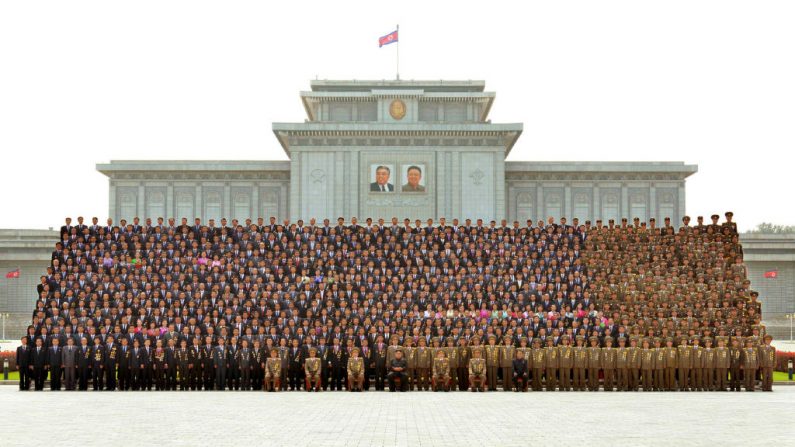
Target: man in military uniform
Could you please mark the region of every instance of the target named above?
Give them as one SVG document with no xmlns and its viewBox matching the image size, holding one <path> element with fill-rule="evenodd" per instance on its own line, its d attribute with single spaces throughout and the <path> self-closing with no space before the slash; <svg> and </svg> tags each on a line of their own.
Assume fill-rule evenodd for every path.
<svg viewBox="0 0 795 447">
<path fill-rule="evenodd" d="M 691 347 L 687 345 L 688 339 L 685 335 L 679 338 L 679 343 L 677 347 L 678 359 L 677 358 L 678 366 L 678 377 L 679 391 L 689 391 L 690 387 L 689 383 L 690 372 L 692 365 L 692 351 Z"/>
<path fill-rule="evenodd" d="M 445 353 L 446 358 L 448 359 L 450 371 L 449 370 L 450 380 L 450 389 L 456 389 L 458 380 L 458 365 L 459 361 L 458 356 L 458 349 L 455 345 L 455 341 L 453 337 L 446 337 L 445 341 L 446 345 L 445 347 L 441 348 Z"/>
<path fill-rule="evenodd" d="M 433 362 L 432 349 L 428 347 L 424 337 L 420 337 L 418 341 L 418 347 L 416 348 L 415 361 L 415 369 L 417 376 L 417 389 L 421 391 L 426 391 L 430 389 L 430 384 L 429 382 L 432 364 Z"/>
<path fill-rule="evenodd" d="M 642 346 L 640 354 L 640 367 L 643 392 L 652 391 L 654 382 L 653 378 L 655 354 L 655 350 L 651 348 L 649 338 L 645 337 L 642 342 Z"/>
<path fill-rule="evenodd" d="M 601 364 L 601 348 L 599 345 L 599 336 L 591 336 L 589 338 L 590 346 L 586 348 L 588 360 L 588 379 L 588 387 L 589 391 L 598 391 L 599 387 L 599 371 Z"/>
<path fill-rule="evenodd" d="M 207 336 L 205 339 L 205 344 L 202 348 L 202 353 L 203 363 L 202 367 L 204 374 L 204 386 L 206 391 L 212 391 L 214 387 L 216 371 L 214 354 L 215 354 L 211 336 Z"/>
<path fill-rule="evenodd" d="M 690 382 L 691 388 L 695 391 L 703 391 L 703 373 L 704 353 L 703 349 L 700 345 L 700 337 L 694 336 L 691 341 L 691 378 Z"/>
<path fill-rule="evenodd" d="M 628 372 L 628 389 L 632 391 L 637 391 L 640 383 L 641 353 L 641 349 L 638 346 L 638 336 L 630 336 L 630 347 L 627 348 L 628 354 L 627 364 Z"/>
<path fill-rule="evenodd" d="M 280 383 L 282 374 L 281 375 L 282 360 L 280 356 L 279 349 L 273 347 L 270 352 L 270 356 L 266 361 L 264 372 L 264 391 L 280 391 L 281 387 Z"/>
<path fill-rule="evenodd" d="M 404 343 L 403 351 L 405 360 L 407 365 L 407 369 L 406 371 L 409 391 L 413 391 L 415 386 L 419 381 L 417 370 L 416 355 L 417 351 L 415 347 L 412 346 L 413 340 L 411 337 L 407 337 Z"/>
<path fill-rule="evenodd" d="M 730 391 L 740 391 L 742 382 L 741 379 L 741 374 L 743 362 L 743 351 L 740 337 L 734 336 L 731 340 L 732 346 L 730 350 Z"/>
<path fill-rule="evenodd" d="M 585 345 L 585 335 L 576 335 L 575 340 L 576 345 L 572 348 L 574 360 L 573 361 L 573 368 L 574 376 L 573 387 L 575 391 L 584 391 L 586 387 L 586 371 L 588 367 L 588 351 Z"/>
<path fill-rule="evenodd" d="M 654 337 L 653 341 L 654 345 L 653 349 L 654 353 L 654 391 L 666 391 L 665 378 L 665 349 L 662 345 L 662 339 L 659 337 Z"/>
<path fill-rule="evenodd" d="M 183 339 L 180 342 L 180 347 L 175 354 L 179 379 L 179 389 L 184 391 L 189 389 L 189 378 L 190 352 L 187 347 L 187 340 Z"/>
<path fill-rule="evenodd" d="M 105 354 L 105 347 L 102 343 L 101 339 L 98 335 L 95 339 L 91 355 L 92 360 L 91 365 L 93 387 L 93 391 L 104 390 L 104 376 Z"/>
<path fill-rule="evenodd" d="M 608 335 L 605 338 L 605 347 L 601 349 L 600 358 L 600 366 L 604 375 L 604 391 L 613 391 L 615 384 L 615 375 L 617 356 L 617 350 L 612 347 L 614 342 L 612 337 Z"/>
<path fill-rule="evenodd" d="M 712 345 L 712 338 L 707 336 L 703 338 L 704 348 L 703 346 L 702 367 L 702 388 L 706 391 L 715 391 L 715 374 L 716 352 Z"/>
<path fill-rule="evenodd" d="M 773 376 L 773 372 L 776 362 L 776 349 L 771 344 L 773 337 L 767 333 L 763 339 L 763 343 L 759 348 L 759 364 L 761 375 L 761 387 L 762 391 L 772 391 Z"/>
<path fill-rule="evenodd" d="M 715 385 L 714 389 L 717 391 L 726 391 L 727 383 L 727 375 L 731 365 L 731 353 L 728 347 L 725 346 L 726 342 L 726 336 L 717 336 L 717 343 L 719 345 L 715 349 Z"/>
<path fill-rule="evenodd" d="M 745 340 L 746 349 L 743 349 L 742 366 L 746 391 L 755 391 L 756 380 L 756 376 L 759 365 L 759 352 L 752 339 L 749 338 Z"/>
<path fill-rule="evenodd" d="M 673 346 L 673 337 L 666 337 L 665 358 L 665 386 L 668 391 L 674 391 L 676 388 L 676 372 L 678 369 L 678 365 L 679 353 L 677 348 Z"/>
<path fill-rule="evenodd" d="M 204 352 L 199 344 L 200 342 L 199 336 L 192 339 L 192 345 L 190 348 L 189 367 L 190 385 L 190 390 L 202 390 L 203 374 Z"/>
<path fill-rule="evenodd" d="M 499 364 L 499 347 L 496 343 L 496 337 L 493 333 L 488 336 L 488 343 L 485 347 L 485 357 L 487 370 L 486 374 L 488 383 L 488 391 L 497 391 L 497 384 Z"/>
<path fill-rule="evenodd" d="M 304 362 L 305 382 L 305 389 L 309 392 L 314 391 L 318 392 L 322 390 L 321 369 L 321 359 L 317 357 L 317 347 L 309 347 L 308 356 Z M 376 389 L 378 389 L 378 384 L 376 384 Z M 383 379 L 381 384 L 383 388 Z"/>
<path fill-rule="evenodd" d="M 563 334 L 560 339 L 560 345 L 558 346 L 559 356 L 559 366 L 558 370 L 559 374 L 560 382 L 559 386 L 562 391 L 571 391 L 571 377 L 573 362 L 573 351 L 569 335 Z"/>
<path fill-rule="evenodd" d="M 627 337 L 618 337 L 619 347 L 617 348 L 616 357 L 617 385 L 617 391 L 627 391 L 629 388 L 629 355 L 630 351 L 626 344 Z"/>
<path fill-rule="evenodd" d="M 545 366 L 544 364 L 546 383 L 545 382 L 546 391 L 555 391 L 557 388 L 557 376 L 559 365 L 559 353 L 558 348 L 554 345 L 554 341 L 552 337 L 548 337 L 546 340 L 547 344 L 545 351 Z"/>
<path fill-rule="evenodd" d="M 534 338 L 532 344 L 532 358 L 533 378 L 532 376 L 533 391 L 541 391 L 542 389 L 544 371 L 546 363 L 546 350 L 541 347 L 541 340 L 538 338 Z"/>
<path fill-rule="evenodd" d="M 458 346 L 456 347 L 457 353 L 457 382 L 459 391 L 466 391 L 470 384 L 468 375 L 469 365 L 469 361 L 471 358 L 471 352 L 466 339 L 462 336 L 458 341 Z"/>
<path fill-rule="evenodd" d="M 364 382 L 364 360 L 360 356 L 360 349 L 354 346 L 351 350 L 351 355 L 347 362 L 347 373 L 348 387 L 349 391 L 362 391 Z"/>
<path fill-rule="evenodd" d="M 503 344 L 498 351 L 500 371 L 503 379 L 503 390 L 508 391 L 512 390 L 513 368 L 513 361 L 515 358 L 515 353 L 516 349 L 512 342 L 511 337 L 505 336 L 503 339 Z"/>
<path fill-rule="evenodd" d="M 376 391 L 383 391 L 385 388 L 385 382 L 387 371 L 387 347 L 383 341 L 383 336 L 379 335 L 373 349 L 374 376 L 375 380 L 375 387 Z"/>
<path fill-rule="evenodd" d="M 488 372 L 487 361 L 483 358 L 482 349 L 481 347 L 476 347 L 472 349 L 472 357 L 469 361 L 468 370 L 469 386 L 472 391 L 486 391 L 486 385 Z"/>
<path fill-rule="evenodd" d="M 446 355 L 445 351 L 440 349 L 436 353 L 436 355 L 433 361 L 432 374 L 432 385 L 434 391 L 448 391 L 451 380 L 450 371 L 450 362 Z"/>
</svg>

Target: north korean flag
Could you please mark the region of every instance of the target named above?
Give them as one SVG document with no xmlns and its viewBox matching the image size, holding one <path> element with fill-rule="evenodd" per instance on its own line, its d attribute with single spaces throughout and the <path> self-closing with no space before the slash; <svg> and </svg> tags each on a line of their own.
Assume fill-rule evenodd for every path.
<svg viewBox="0 0 795 447">
<path fill-rule="evenodd" d="M 392 32 L 379 38 L 379 47 L 393 43 L 398 42 L 398 31 L 396 30 Z"/>
<path fill-rule="evenodd" d="M 772 270 L 764 272 L 764 278 L 773 279 L 777 278 L 778 272 L 777 270 Z"/>
<path fill-rule="evenodd" d="M 20 269 L 18 268 L 15 270 L 13 270 L 6 273 L 5 277 L 8 279 L 15 279 L 20 277 Z"/>
</svg>

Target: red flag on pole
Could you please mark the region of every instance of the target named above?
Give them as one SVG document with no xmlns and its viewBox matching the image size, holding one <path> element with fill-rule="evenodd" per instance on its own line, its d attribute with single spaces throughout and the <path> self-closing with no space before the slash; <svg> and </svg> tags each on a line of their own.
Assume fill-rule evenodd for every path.
<svg viewBox="0 0 795 447">
<path fill-rule="evenodd" d="M 398 30 L 396 30 L 386 35 L 379 37 L 379 47 L 382 47 L 389 44 L 398 42 Z"/>
<path fill-rule="evenodd" d="M 763 276 L 765 277 L 763 278 L 768 278 L 773 279 L 777 278 L 777 274 L 778 274 L 777 270 L 769 270 L 771 271 L 766 271 Z"/>
<path fill-rule="evenodd" d="M 19 278 L 20 274 L 20 270 L 18 267 L 17 269 L 7 272 L 5 276 L 8 279 L 14 279 Z"/>
</svg>

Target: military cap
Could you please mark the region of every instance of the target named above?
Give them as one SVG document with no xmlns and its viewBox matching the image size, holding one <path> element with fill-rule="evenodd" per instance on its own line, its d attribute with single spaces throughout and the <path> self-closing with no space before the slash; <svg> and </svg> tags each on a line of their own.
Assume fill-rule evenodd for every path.
<svg viewBox="0 0 795 447">
<path fill-rule="evenodd" d="M 625 217 L 624 217 L 620 220 L 623 222 L 627 222 L 629 220 Z"/>
<path fill-rule="evenodd" d="M 669 221 L 672 219 L 669 217 L 665 217 L 664 219 L 665 221 Z"/>
<path fill-rule="evenodd" d="M 759 295 L 759 293 L 757 291 L 753 290 L 750 292 L 751 296 L 756 297 L 760 296 Z"/>
<path fill-rule="evenodd" d="M 665 342 L 668 343 L 668 342 L 672 342 L 674 341 L 673 337 L 668 336 L 668 337 L 665 338 Z"/>
<path fill-rule="evenodd" d="M 661 337 L 654 337 L 653 340 L 654 343 L 662 343 L 662 341 L 663 341 Z"/>
<path fill-rule="evenodd" d="M 588 338 L 589 342 L 598 341 L 599 341 L 599 337 L 594 335 Z"/>
<path fill-rule="evenodd" d="M 492 334 L 489 334 L 488 337 L 489 341 L 491 339 L 496 339 L 496 335 Z"/>
<path fill-rule="evenodd" d="M 542 341 L 538 338 L 533 338 L 532 343 L 533 344 L 540 344 L 541 342 Z"/>
<path fill-rule="evenodd" d="M 310 349 L 309 347 L 309 352 L 312 353 L 317 353 L 317 348 L 315 347 L 311 347 Z"/>
<path fill-rule="evenodd" d="M 591 224 L 591 221 L 590 220 L 586 220 L 585 223 L 587 225 Z"/>
<path fill-rule="evenodd" d="M 634 216 L 633 221 L 640 221 L 640 218 L 639 217 L 635 217 Z"/>
<path fill-rule="evenodd" d="M 747 345 L 750 344 L 754 344 L 754 341 L 752 337 L 749 337 L 745 339 L 745 343 L 743 343 Z"/>
<path fill-rule="evenodd" d="M 564 340 L 569 340 L 570 338 L 569 336 L 564 334 L 564 335 L 561 336 L 561 340 L 563 341 Z"/>
<path fill-rule="evenodd" d="M 476 352 L 482 354 L 482 348 L 480 347 L 474 347 L 473 346 L 472 351 L 473 356 Z"/>
<path fill-rule="evenodd" d="M 701 341 L 699 336 L 697 335 L 693 335 L 695 336 L 690 337 L 690 341 L 693 342 L 699 342 Z"/>
<path fill-rule="evenodd" d="M 685 335 L 683 335 L 679 337 L 679 342 L 686 342 L 688 341 L 688 337 Z"/>
<path fill-rule="evenodd" d="M 773 338 L 773 336 L 769 334 L 766 334 L 763 339 L 766 340 L 772 340 Z"/>
<path fill-rule="evenodd" d="M 354 352 L 359 353 L 360 351 L 361 350 L 357 347 L 353 347 L 351 350 L 351 352 Z"/>
<path fill-rule="evenodd" d="M 713 340 L 712 337 L 707 336 L 703 338 L 703 341 L 706 345 L 708 343 L 712 344 Z"/>
<path fill-rule="evenodd" d="M 438 337 L 433 337 L 431 340 L 431 342 L 436 342 L 440 343 L 442 342 L 440 337 L 436 336 Z"/>
<path fill-rule="evenodd" d="M 626 343 L 626 337 L 619 337 L 618 340 L 619 343 Z"/>
<path fill-rule="evenodd" d="M 551 337 L 547 337 L 545 341 L 548 343 L 554 343 L 554 339 Z"/>
<path fill-rule="evenodd" d="M 719 219 L 720 216 L 717 214 L 712 214 L 711 217 L 711 219 Z"/>
<path fill-rule="evenodd" d="M 726 217 L 730 217 L 733 216 L 733 212 L 731 211 L 727 211 L 725 214 Z"/>
<path fill-rule="evenodd" d="M 528 342 L 528 338 L 525 336 L 523 336 L 519 338 L 519 341 L 522 342 Z"/>
<path fill-rule="evenodd" d="M 652 217 L 648 220 L 651 222 L 655 222 L 657 220 L 653 217 Z"/>
<path fill-rule="evenodd" d="M 632 342 L 639 342 L 640 337 L 636 335 L 633 335 L 629 337 L 629 341 Z"/>
<path fill-rule="evenodd" d="M 614 342 L 614 341 L 613 337 L 609 336 L 607 336 L 604 341 L 605 341 L 606 344 L 611 344 L 611 346 Z"/>
<path fill-rule="evenodd" d="M 583 340 L 583 341 L 585 340 L 585 336 L 583 335 L 578 335 L 574 338 L 576 338 L 576 340 Z"/>
<path fill-rule="evenodd" d="M 614 219 L 609 219 L 608 222 L 610 223 L 614 223 L 615 222 Z"/>
</svg>

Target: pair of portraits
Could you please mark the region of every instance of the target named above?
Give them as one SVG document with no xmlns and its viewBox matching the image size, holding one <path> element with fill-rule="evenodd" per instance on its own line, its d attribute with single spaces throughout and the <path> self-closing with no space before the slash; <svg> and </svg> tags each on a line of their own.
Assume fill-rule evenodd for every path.
<svg viewBox="0 0 795 447">
<path fill-rule="evenodd" d="M 392 192 L 417 193 L 422 193 L 426 192 L 426 166 L 422 163 L 411 163 L 403 164 L 397 167 L 393 164 L 385 163 L 375 163 L 370 165 L 370 192 L 375 192 L 388 193 Z"/>
</svg>

